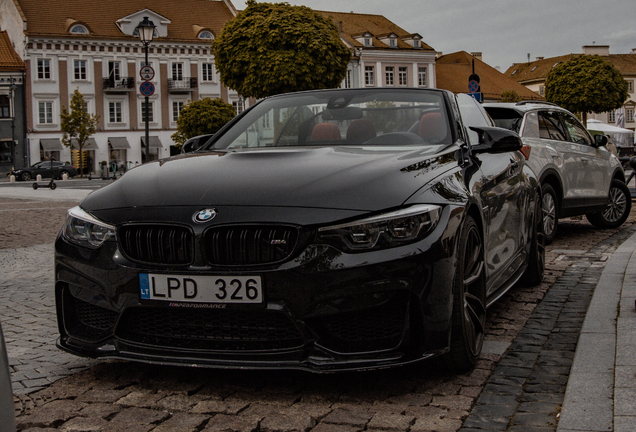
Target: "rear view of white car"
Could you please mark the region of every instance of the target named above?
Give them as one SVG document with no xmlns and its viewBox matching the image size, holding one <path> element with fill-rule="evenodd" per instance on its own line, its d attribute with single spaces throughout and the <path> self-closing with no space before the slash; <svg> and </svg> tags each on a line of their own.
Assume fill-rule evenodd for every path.
<svg viewBox="0 0 636 432">
<path fill-rule="evenodd" d="M 593 225 L 599 228 L 614 228 L 623 224 L 629 215 L 631 208 L 631 195 L 625 183 L 625 174 L 618 159 L 604 148 L 608 138 L 601 135 L 592 137 L 572 113 L 553 104 L 535 101 L 514 103 L 492 103 L 483 105 L 497 125 L 515 131 L 521 136 L 529 166 L 533 169 L 542 184 L 544 225 L 546 243 L 550 243 L 556 236 L 559 218 L 569 217 L 584 214 Z"/>
</svg>

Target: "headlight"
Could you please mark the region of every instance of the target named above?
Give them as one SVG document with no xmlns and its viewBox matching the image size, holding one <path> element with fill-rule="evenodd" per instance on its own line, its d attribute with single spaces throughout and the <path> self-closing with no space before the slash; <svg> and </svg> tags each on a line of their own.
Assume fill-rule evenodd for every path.
<svg viewBox="0 0 636 432">
<path fill-rule="evenodd" d="M 420 239 L 433 229 L 439 220 L 441 213 L 441 207 L 436 205 L 416 205 L 407 208 L 347 223 L 319 228 L 318 233 L 319 240 L 332 245 L 340 249 L 347 249 L 355 251 L 379 249 L 398 246 Z"/>
<path fill-rule="evenodd" d="M 68 211 L 66 222 L 63 231 L 64 237 L 69 241 L 75 244 L 93 249 L 97 248 L 107 241 L 116 241 L 115 227 L 112 226 L 98 220 L 78 207 L 74 207 Z"/>
</svg>

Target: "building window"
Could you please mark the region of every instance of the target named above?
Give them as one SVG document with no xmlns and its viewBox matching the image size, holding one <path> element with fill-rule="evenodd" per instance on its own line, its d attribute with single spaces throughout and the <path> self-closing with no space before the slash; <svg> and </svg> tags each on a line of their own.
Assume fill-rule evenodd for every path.
<svg viewBox="0 0 636 432">
<path fill-rule="evenodd" d="M 375 85 L 374 80 L 374 67 L 372 66 L 365 66 L 365 85 L 368 86 L 373 86 Z"/>
<path fill-rule="evenodd" d="M 418 68 L 418 85 L 421 87 L 426 87 L 427 85 L 427 68 L 425 67 L 422 67 Z"/>
<path fill-rule="evenodd" d="M 76 24 L 71 27 L 69 31 L 72 34 L 89 34 L 89 33 L 88 29 L 84 26 L 79 24 Z"/>
<path fill-rule="evenodd" d="M 213 39 L 213 35 L 210 31 L 204 30 L 205 31 L 201 31 L 198 36 L 199 39 L 211 40 Z"/>
<path fill-rule="evenodd" d="M 628 80 L 628 92 L 633 93 L 634 91 L 634 81 Z"/>
<path fill-rule="evenodd" d="M 122 103 L 120 102 L 109 102 L 109 122 L 112 123 L 122 123 Z"/>
<path fill-rule="evenodd" d="M 39 120 L 39 124 L 53 124 L 53 102 L 39 102 L 38 107 Z"/>
<path fill-rule="evenodd" d="M 394 84 L 394 67 L 390 66 L 385 68 L 385 78 L 386 86 L 393 86 Z"/>
<path fill-rule="evenodd" d="M 108 62 L 109 74 L 109 79 L 115 81 L 117 81 L 121 79 L 121 65 L 119 61 L 110 61 Z"/>
<path fill-rule="evenodd" d="M 626 113 L 625 120 L 627 122 L 633 122 L 634 120 L 634 109 L 632 108 L 628 109 L 626 109 Z"/>
<path fill-rule="evenodd" d="M 87 78 L 86 64 L 86 60 L 74 60 L 74 76 L 75 80 L 86 80 Z"/>
<path fill-rule="evenodd" d="M 267 114 L 262 117 L 262 127 L 265 129 L 269 129 L 271 128 L 270 123 L 271 125 L 270 118 L 270 114 Z"/>
<path fill-rule="evenodd" d="M 232 104 L 234 108 L 236 115 L 239 115 L 244 109 L 244 107 L 243 100 L 241 99 L 237 101 L 233 101 Z"/>
<path fill-rule="evenodd" d="M 153 122 L 154 120 L 154 112 L 153 108 L 154 102 L 148 102 L 148 122 Z M 141 118 L 142 122 L 146 122 L 146 103 L 142 101 L 141 106 L 141 113 L 142 117 Z"/>
<path fill-rule="evenodd" d="M 173 63 L 172 66 L 172 79 L 175 80 L 179 81 L 183 80 L 183 63 Z"/>
<path fill-rule="evenodd" d="M 205 81 L 210 82 L 214 81 L 214 74 L 213 63 L 202 63 L 202 81 Z"/>
<path fill-rule="evenodd" d="M 616 121 L 616 111 L 614 110 L 608 112 L 608 121 L 611 123 L 615 123 Z"/>
<path fill-rule="evenodd" d="M 545 94 L 545 86 L 540 86 L 539 88 L 539 92 L 540 96 L 544 96 Z"/>
<path fill-rule="evenodd" d="M 180 113 L 184 106 L 184 102 L 182 101 L 174 101 L 172 105 L 173 110 L 173 122 L 177 122 Z"/>
<path fill-rule="evenodd" d="M 372 39 L 367 37 L 365 38 L 364 39 L 364 46 L 368 47 L 372 46 L 371 40 Z"/>
<path fill-rule="evenodd" d="M 38 79 L 51 79 L 50 59 L 39 59 L 37 60 L 38 74 Z"/>
<path fill-rule="evenodd" d="M 389 46 L 392 48 L 396 48 L 397 47 L 397 43 L 395 38 L 391 38 L 389 42 Z"/>
<path fill-rule="evenodd" d="M 8 96 L 4 95 L 0 95 L 0 118 L 10 118 L 11 116 L 10 98 Z"/>
<path fill-rule="evenodd" d="M 407 86 L 408 82 L 408 75 L 407 68 L 405 67 L 400 67 L 398 71 L 398 75 L 399 83 L 400 86 Z"/>
<path fill-rule="evenodd" d="M 346 73 L 344 84 L 344 88 L 352 88 L 352 70 L 350 70 L 348 69 Z"/>
</svg>

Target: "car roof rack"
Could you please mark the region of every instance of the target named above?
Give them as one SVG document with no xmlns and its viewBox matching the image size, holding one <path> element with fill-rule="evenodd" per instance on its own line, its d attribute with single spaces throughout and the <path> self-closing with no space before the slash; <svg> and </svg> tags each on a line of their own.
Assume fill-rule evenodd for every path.
<svg viewBox="0 0 636 432">
<path fill-rule="evenodd" d="M 520 101 L 516 103 L 516 105 L 520 105 L 537 104 L 542 104 L 554 106 L 558 106 L 557 104 L 545 101 L 533 100 L 523 100 L 525 101 Z"/>
</svg>

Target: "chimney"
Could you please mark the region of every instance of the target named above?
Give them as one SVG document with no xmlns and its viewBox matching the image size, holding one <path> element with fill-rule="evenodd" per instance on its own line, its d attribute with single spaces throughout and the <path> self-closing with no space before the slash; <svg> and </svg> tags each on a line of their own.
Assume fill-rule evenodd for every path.
<svg viewBox="0 0 636 432">
<path fill-rule="evenodd" d="M 536 57 L 536 61 L 544 60 L 544 57 Z"/>
<path fill-rule="evenodd" d="M 633 48 L 631 54 L 636 54 L 636 48 Z"/>
<path fill-rule="evenodd" d="M 609 56 L 609 52 L 610 46 L 608 45 L 587 45 L 582 47 L 583 51 L 583 54 L 588 55 L 592 55 Z"/>
<path fill-rule="evenodd" d="M 471 55 L 476 58 L 480 60 L 482 60 L 482 52 L 471 52 Z"/>
</svg>

